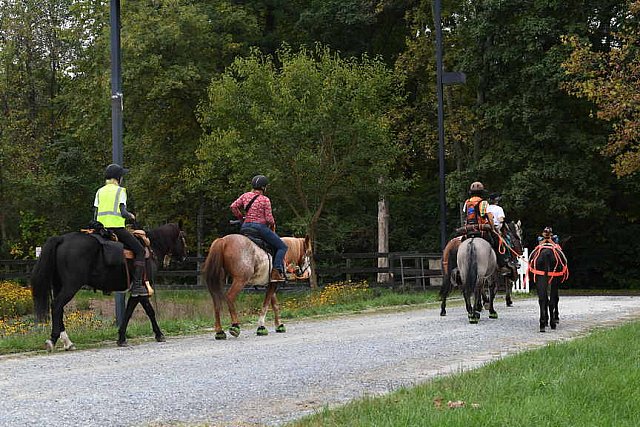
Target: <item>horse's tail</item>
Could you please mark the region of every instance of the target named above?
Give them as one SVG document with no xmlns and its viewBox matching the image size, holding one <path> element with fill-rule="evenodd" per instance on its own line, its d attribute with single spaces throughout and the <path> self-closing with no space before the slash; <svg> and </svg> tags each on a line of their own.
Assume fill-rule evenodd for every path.
<svg viewBox="0 0 640 427">
<path fill-rule="evenodd" d="M 219 308 L 221 303 L 227 299 L 224 293 L 224 287 L 226 279 L 226 272 L 224 269 L 224 250 L 225 242 L 223 238 L 218 238 L 213 242 L 211 246 L 203 267 L 203 272 L 206 284 L 210 293 L 215 300 Z"/>
<path fill-rule="evenodd" d="M 52 290 L 56 273 L 56 255 L 58 246 L 64 239 L 60 236 L 55 236 L 48 239 L 43 248 L 38 261 L 35 266 L 31 276 L 31 285 L 32 295 L 36 320 L 40 322 L 46 320 L 48 316 Z"/>
<path fill-rule="evenodd" d="M 478 277 L 478 266 L 475 251 L 475 246 L 472 238 L 469 242 L 468 247 L 466 273 L 465 281 L 464 285 L 467 290 L 473 290 L 477 282 Z"/>
</svg>

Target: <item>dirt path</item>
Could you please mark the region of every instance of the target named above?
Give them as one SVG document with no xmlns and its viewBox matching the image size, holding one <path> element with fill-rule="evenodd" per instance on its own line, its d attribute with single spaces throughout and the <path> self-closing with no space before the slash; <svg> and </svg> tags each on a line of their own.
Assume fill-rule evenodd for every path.
<svg viewBox="0 0 640 427">
<path fill-rule="evenodd" d="M 171 338 L 165 343 L 146 343 L 123 349 L 118 347 L 34 356 L 0 357 L 0 426 L 123 426 L 208 424 L 230 426 L 278 425 L 322 408 L 341 404 L 365 395 L 380 395 L 404 386 L 423 382 L 432 377 L 475 367 L 515 352 L 582 335 L 596 327 L 605 327 L 640 317 L 640 297 L 608 296 L 560 297 L 560 328 L 543 334 L 538 332 L 536 300 L 518 300 L 513 308 L 499 307 L 499 320 L 488 320 L 485 311 L 479 325 L 469 325 L 462 307 L 450 307 L 448 317 L 440 317 L 438 308 L 375 313 L 324 320 L 289 323 L 287 334 L 275 334 L 271 325 L 269 337 L 257 337 L 254 330 L 244 330 L 239 338 L 215 342 L 212 334 L 183 338 Z"/>
</svg>

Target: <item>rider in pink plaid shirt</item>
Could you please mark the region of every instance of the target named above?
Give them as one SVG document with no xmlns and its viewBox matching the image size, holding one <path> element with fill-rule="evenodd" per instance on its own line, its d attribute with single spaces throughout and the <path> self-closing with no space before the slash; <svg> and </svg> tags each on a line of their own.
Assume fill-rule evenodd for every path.
<svg viewBox="0 0 640 427">
<path fill-rule="evenodd" d="M 272 212 L 270 199 L 265 194 L 268 183 L 268 179 L 262 175 L 257 175 L 252 180 L 252 185 L 253 191 L 244 193 L 233 202 L 230 207 L 232 212 L 236 218 L 243 220 L 242 229 L 251 228 L 256 232 L 268 243 L 276 249 L 271 276 L 272 281 L 285 281 L 284 268 L 284 257 L 287 251 L 288 247 L 275 232 L 275 221 Z"/>
</svg>

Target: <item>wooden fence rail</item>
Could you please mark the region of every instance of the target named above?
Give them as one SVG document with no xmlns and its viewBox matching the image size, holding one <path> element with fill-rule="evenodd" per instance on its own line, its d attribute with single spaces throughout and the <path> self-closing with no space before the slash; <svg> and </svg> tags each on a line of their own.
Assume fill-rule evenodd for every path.
<svg viewBox="0 0 640 427">
<path fill-rule="evenodd" d="M 391 252 L 389 253 L 355 253 L 333 254 L 320 254 L 316 256 L 317 272 L 320 285 L 342 280 L 367 280 L 372 283 L 377 282 L 378 274 L 387 273 L 391 276 L 388 284 L 406 287 L 422 287 L 437 284 L 433 279 L 441 279 L 440 262 L 440 254 L 434 253 L 404 252 Z M 200 266 L 205 259 L 202 257 L 188 257 L 183 263 L 173 263 L 170 269 L 158 271 L 158 276 L 163 283 L 172 282 L 172 287 L 199 287 Z M 0 280 L 28 280 L 37 260 L 0 260 Z M 378 267 L 379 259 L 387 259 L 387 267 Z"/>
</svg>

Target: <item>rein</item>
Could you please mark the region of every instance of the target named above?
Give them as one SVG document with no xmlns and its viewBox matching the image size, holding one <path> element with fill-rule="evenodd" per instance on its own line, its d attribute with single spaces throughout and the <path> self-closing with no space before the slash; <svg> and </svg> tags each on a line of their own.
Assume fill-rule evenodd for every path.
<svg viewBox="0 0 640 427">
<path fill-rule="evenodd" d="M 500 254 L 504 254 L 505 253 L 507 249 L 513 254 L 517 257 L 521 256 L 521 254 L 519 254 L 515 251 L 508 244 L 504 239 L 501 234 L 494 230 L 491 231 L 494 233 L 497 237 L 498 235 L 499 242 L 498 249 Z"/>
<path fill-rule="evenodd" d="M 569 271 L 566 258 L 559 245 L 552 242 L 544 242 L 535 247 L 530 257 L 528 271 L 532 273 L 534 277 L 534 282 L 537 275 L 549 277 L 548 283 L 550 284 L 554 277 L 562 277 L 561 282 L 565 282 L 569 276 Z M 555 260 L 554 271 L 542 271 L 531 267 L 535 265 L 543 249 L 548 249 L 553 252 Z M 556 271 L 560 265 L 562 267 L 560 271 Z"/>
</svg>

